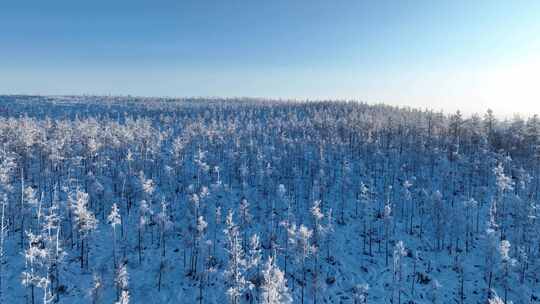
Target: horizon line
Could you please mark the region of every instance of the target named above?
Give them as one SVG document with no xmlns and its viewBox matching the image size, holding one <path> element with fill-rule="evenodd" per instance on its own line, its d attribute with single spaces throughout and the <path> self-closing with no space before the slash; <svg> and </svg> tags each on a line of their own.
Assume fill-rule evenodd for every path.
<svg viewBox="0 0 540 304">
<path fill-rule="evenodd" d="M 311 102 L 315 103 L 330 102 L 344 102 L 346 103 L 353 102 L 370 106 L 382 106 L 391 107 L 399 109 L 417 110 L 427 112 L 431 112 L 446 115 L 452 115 L 458 112 L 465 118 L 470 118 L 476 115 L 481 116 L 491 110 L 494 116 L 500 119 L 509 120 L 516 117 L 525 118 L 529 118 L 539 114 L 532 112 L 526 113 L 516 112 L 509 114 L 505 114 L 494 112 L 491 107 L 486 107 L 484 112 L 472 112 L 459 109 L 455 111 L 446 110 L 442 108 L 438 109 L 426 107 L 400 104 L 392 104 L 379 101 L 367 101 L 357 97 L 343 98 L 334 97 L 330 98 L 283 97 L 240 96 L 221 96 L 217 95 L 211 96 L 194 96 L 146 95 L 124 94 L 99 94 L 73 93 L 67 94 L 15 93 L 0 93 L 0 97 L 40 97 L 57 98 L 90 97 L 113 98 L 153 99 L 188 100 L 188 99 L 203 100 L 249 100 L 258 101 L 281 102 L 291 102 L 306 103 Z"/>
</svg>

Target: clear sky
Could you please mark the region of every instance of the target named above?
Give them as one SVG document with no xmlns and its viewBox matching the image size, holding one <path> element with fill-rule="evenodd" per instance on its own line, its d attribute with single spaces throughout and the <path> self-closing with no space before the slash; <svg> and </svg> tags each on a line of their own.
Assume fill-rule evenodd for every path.
<svg viewBox="0 0 540 304">
<path fill-rule="evenodd" d="M 426 107 L 451 111 L 459 108 L 466 112 L 483 111 L 489 106 L 499 113 L 540 112 L 540 1 L 492 0 L 456 1 L 406 1 L 274 0 L 263 1 L 249 0 L 193 1 L 171 0 L 0 0 L 0 94 L 107 94 L 157 96 L 240 96 L 286 98 L 354 98 L 362 101 Z"/>
</svg>

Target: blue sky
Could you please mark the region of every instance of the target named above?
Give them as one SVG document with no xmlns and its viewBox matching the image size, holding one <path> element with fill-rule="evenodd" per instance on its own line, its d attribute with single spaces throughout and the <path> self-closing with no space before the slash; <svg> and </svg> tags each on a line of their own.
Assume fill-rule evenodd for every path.
<svg viewBox="0 0 540 304">
<path fill-rule="evenodd" d="M 69 0 L 0 0 L 0 93 L 55 94 L 111 94 L 157 96 L 244 96 L 282 98 L 352 98 L 365 101 L 426 107 L 451 111 L 459 108 L 467 112 L 482 111 L 488 107 L 504 113 L 540 111 L 540 96 L 533 79 L 540 67 L 540 1 L 296 1 L 292 0 L 254 1 L 108 0 L 77 1 Z"/>
</svg>

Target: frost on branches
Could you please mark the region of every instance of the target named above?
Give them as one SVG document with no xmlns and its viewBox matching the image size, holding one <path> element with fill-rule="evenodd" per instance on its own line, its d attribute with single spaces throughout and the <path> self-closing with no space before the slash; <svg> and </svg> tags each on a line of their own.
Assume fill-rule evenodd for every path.
<svg viewBox="0 0 540 304">
<path fill-rule="evenodd" d="M 283 100 L 199 98 L 145 98 L 105 96 L 0 96 L 0 303 L 226 303 L 421 303 L 535 303 L 540 297 L 537 286 L 540 263 L 540 119 L 537 115 L 501 120 L 491 110 L 477 116 L 340 101 L 308 102 Z"/>
</svg>

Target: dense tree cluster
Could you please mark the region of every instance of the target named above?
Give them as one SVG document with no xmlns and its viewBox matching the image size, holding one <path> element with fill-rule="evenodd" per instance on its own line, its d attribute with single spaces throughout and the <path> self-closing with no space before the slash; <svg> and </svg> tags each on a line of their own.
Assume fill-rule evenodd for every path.
<svg viewBox="0 0 540 304">
<path fill-rule="evenodd" d="M 537 219 L 540 184 L 540 119 L 536 116 L 501 121 L 489 110 L 484 116 L 455 114 L 352 102 L 307 102 L 242 99 L 181 99 L 77 96 L 55 97 L 25 96 L 0 96 L 0 301 L 33 303 L 73 302 L 73 297 L 98 304 L 102 301 L 126 304 L 145 295 L 167 294 L 159 299 L 176 303 L 175 289 L 186 303 L 212 303 L 225 298 L 231 303 L 432 303 L 501 303 L 538 301 L 538 270 L 540 263 L 540 223 Z"/>
</svg>

